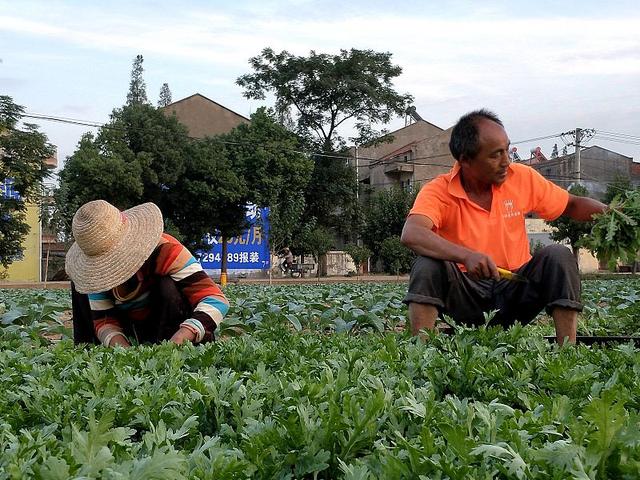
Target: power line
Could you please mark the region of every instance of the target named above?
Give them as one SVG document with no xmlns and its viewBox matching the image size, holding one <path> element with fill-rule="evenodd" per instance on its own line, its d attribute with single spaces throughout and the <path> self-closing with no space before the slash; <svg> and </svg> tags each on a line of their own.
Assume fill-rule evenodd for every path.
<svg viewBox="0 0 640 480">
<path fill-rule="evenodd" d="M 35 113 L 31 114 L 26 113 L 22 115 L 23 117 L 37 119 L 55 122 L 79 125 L 92 127 L 97 128 L 103 127 L 110 128 L 115 128 L 103 123 L 81 120 L 63 117 L 57 117 Z"/>
<path fill-rule="evenodd" d="M 104 123 L 61 117 L 33 113 L 31 114 L 22 114 L 23 117 L 55 122 L 69 124 L 88 126 L 94 128 L 105 128 L 120 131 L 126 131 L 124 128 Z M 352 160 L 354 156 L 341 154 L 329 154 L 320 152 L 297 150 L 292 149 L 287 151 L 306 155 L 345 160 Z M 270 148 L 269 145 L 247 142 L 236 142 L 227 140 L 215 139 L 221 143 L 239 146 L 260 146 L 264 148 Z M 373 161 L 378 160 L 377 158 L 359 157 L 359 159 Z M 195 140 L 202 140 L 198 138 L 190 137 Z"/>
<path fill-rule="evenodd" d="M 525 143 L 553 138 L 559 137 L 563 134 L 561 133 L 557 134 L 555 134 L 539 137 L 511 142 L 511 145 L 522 144 L 520 143 Z"/>
<path fill-rule="evenodd" d="M 627 144 L 634 145 L 640 145 L 640 139 L 637 140 L 629 139 L 618 137 L 607 135 L 600 133 L 596 133 L 595 138 L 600 138 L 600 139 L 612 142 Z"/>
<path fill-rule="evenodd" d="M 633 135 L 621 133 L 612 132 L 600 130 L 596 130 L 596 133 L 600 133 L 608 135 L 620 137 L 633 139 L 636 140 L 640 140 L 640 136 Z"/>
</svg>

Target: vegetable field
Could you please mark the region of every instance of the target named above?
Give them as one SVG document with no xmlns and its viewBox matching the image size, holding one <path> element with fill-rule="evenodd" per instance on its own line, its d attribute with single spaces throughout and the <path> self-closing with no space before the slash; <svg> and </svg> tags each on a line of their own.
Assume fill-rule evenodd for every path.
<svg viewBox="0 0 640 480">
<path fill-rule="evenodd" d="M 0 291 L 0 479 L 92 479 L 243 479 L 247 478 L 316 479 L 341 478 L 492 479 L 635 479 L 640 478 L 640 353 L 632 344 L 558 347 L 542 338 L 554 331 L 546 316 L 527 327 L 467 329 L 455 326 L 456 335 L 435 335 L 425 343 L 404 333 L 406 310 L 401 302 L 406 286 L 394 284 L 348 284 L 342 285 L 265 287 L 232 285 L 225 290 L 234 307 L 220 330 L 221 340 L 207 346 L 140 346 L 128 350 L 73 346 L 63 319 L 71 304 L 68 291 Z M 585 308 L 578 331 L 589 335 L 638 334 L 640 318 L 640 281 L 636 280 L 583 281 Z"/>
</svg>

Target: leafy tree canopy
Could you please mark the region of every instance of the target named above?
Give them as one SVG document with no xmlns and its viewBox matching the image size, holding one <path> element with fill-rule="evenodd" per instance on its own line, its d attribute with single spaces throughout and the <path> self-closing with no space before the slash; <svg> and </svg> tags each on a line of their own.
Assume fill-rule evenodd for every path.
<svg viewBox="0 0 640 480">
<path fill-rule="evenodd" d="M 11 97 L 0 95 L 0 181 L 4 185 L 0 195 L 0 264 L 6 268 L 16 258 L 22 255 L 22 243 L 29 231 L 25 213 L 28 202 L 35 202 L 39 200 L 43 181 L 49 174 L 42 161 L 54 154 L 54 149 L 48 142 L 47 137 L 38 130 L 36 125 L 25 124 L 19 129 L 18 124 L 24 115 L 24 108 L 14 103 Z M 13 191 L 6 193 L 5 186 Z"/>
<path fill-rule="evenodd" d="M 380 248 L 379 255 L 386 272 L 396 274 L 405 273 L 410 271 L 412 262 L 414 258 L 414 253 L 400 242 L 400 237 L 394 235 L 383 240 L 380 244 Z"/>
<path fill-rule="evenodd" d="M 259 55 L 248 60 L 254 72 L 238 77 L 237 84 L 244 88 L 246 98 L 264 99 L 266 93 L 272 93 L 276 99 L 276 112 L 284 118 L 291 118 L 299 134 L 313 140 L 326 152 L 339 150 L 345 141 L 337 134 L 337 129 L 347 121 L 354 122 L 358 135 L 352 140 L 358 144 L 362 144 L 382 135 L 371 128 L 371 124 L 386 123 L 395 115 L 401 115 L 413 98 L 407 94 L 399 94 L 393 87 L 392 80 L 401 74 L 402 69 L 391 62 L 391 53 L 381 53 L 370 50 L 341 50 L 339 54 L 319 54 L 312 50 L 307 57 L 293 55 L 286 51 L 276 53 L 270 48 L 265 48 Z"/>
<path fill-rule="evenodd" d="M 364 225 L 362 237 L 365 244 L 371 248 L 375 255 L 379 255 L 382 243 L 386 239 L 394 236 L 399 237 L 402 231 L 406 217 L 415 199 L 415 193 L 410 192 L 398 187 L 394 187 L 374 193 L 365 207 L 364 218 Z"/>
<path fill-rule="evenodd" d="M 172 103 L 172 96 L 168 83 L 163 83 L 163 84 L 160 91 L 159 98 L 157 106 L 160 107 L 164 107 Z"/>
<path fill-rule="evenodd" d="M 249 61 L 254 72 L 238 77 L 237 84 L 244 88 L 246 98 L 264 99 L 267 93 L 275 95 L 275 113 L 313 148 L 323 153 L 314 156 L 314 169 L 306 197 L 305 219 L 311 220 L 343 237 L 354 237 L 358 231 L 359 211 L 355 170 L 342 156 L 346 155 L 345 141 L 337 131 L 345 125 L 354 126 L 357 133 L 351 140 L 357 144 L 364 144 L 384 136 L 385 131 L 376 131 L 372 126 L 389 122 L 393 116 L 402 114 L 412 99 L 410 95 L 397 93 L 392 82 L 403 70 L 391 62 L 391 54 L 357 49 L 341 50 L 339 54 L 323 54 L 313 51 L 307 56 L 296 56 L 286 51 L 277 53 L 267 48 Z"/>
<path fill-rule="evenodd" d="M 270 207 L 270 233 L 271 249 L 275 251 L 286 245 L 291 245 L 296 235 L 300 234 L 300 226 L 305 206 L 305 192 L 310 181 L 314 162 L 306 155 L 300 152 L 300 139 L 276 121 L 271 113 L 264 108 L 260 108 L 252 115 L 250 124 L 242 124 L 228 134 L 222 136 L 226 150 L 235 171 L 240 172 L 249 189 L 248 201 L 262 207 Z"/>
<path fill-rule="evenodd" d="M 611 203 L 613 199 L 617 196 L 621 196 L 623 193 L 634 189 L 634 188 L 629 177 L 618 175 L 612 183 L 608 184 L 603 201 L 607 205 Z"/>
<path fill-rule="evenodd" d="M 205 248 L 204 235 L 218 233 L 227 238 L 241 234 L 246 227 L 245 216 L 246 207 L 249 200 L 249 192 L 246 181 L 242 177 L 241 173 L 235 170 L 224 144 L 217 139 L 209 138 L 191 143 L 189 147 L 184 173 L 181 177 L 179 188 L 172 188 L 167 192 L 169 216 L 182 235 L 184 243 L 193 249 Z"/>
<path fill-rule="evenodd" d="M 567 240 L 571 247 L 575 257 L 578 258 L 581 241 L 590 234 L 593 226 L 593 222 L 580 222 L 572 219 L 566 216 L 561 216 L 555 220 L 546 223 L 556 229 L 549 235 L 553 240 L 559 242 Z M 588 196 L 589 192 L 587 188 L 581 185 L 577 184 L 569 188 L 569 193 L 578 196 Z"/>
<path fill-rule="evenodd" d="M 96 136 L 87 133 L 80 141 L 77 150 L 67 160 L 60 174 L 60 187 L 56 195 L 58 217 L 68 233 L 72 217 L 79 206 L 88 201 L 101 198 L 123 209 L 145 201 L 154 201 L 166 215 L 171 209 L 167 192 L 176 187 L 185 169 L 185 159 L 189 142 L 185 127 L 178 123 L 175 117 L 168 117 L 149 104 L 126 106 L 113 111 L 110 122 L 101 128 Z"/>
<path fill-rule="evenodd" d="M 320 277 L 321 269 L 319 263 L 320 259 L 331 249 L 334 241 L 330 231 L 323 227 L 317 225 L 317 227 L 307 230 L 302 237 L 301 250 L 312 255 L 317 265 L 317 276 Z"/>
<path fill-rule="evenodd" d="M 143 77 L 144 71 L 143 62 L 144 60 L 142 55 L 137 55 L 133 62 L 130 84 L 126 102 L 127 105 L 134 105 L 147 104 L 148 102 L 146 91 L 146 84 Z"/>
</svg>

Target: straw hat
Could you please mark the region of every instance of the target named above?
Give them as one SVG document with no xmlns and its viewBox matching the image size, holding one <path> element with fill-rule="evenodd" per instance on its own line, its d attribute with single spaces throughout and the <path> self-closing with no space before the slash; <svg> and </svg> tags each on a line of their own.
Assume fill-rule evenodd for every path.
<svg viewBox="0 0 640 480">
<path fill-rule="evenodd" d="M 109 290 L 123 283 L 135 274 L 155 249 L 163 232 L 163 220 L 161 210 L 154 203 L 145 203 L 121 212 L 114 206 L 103 200 L 95 200 L 82 205 L 73 217 L 72 230 L 75 241 L 66 255 L 65 269 L 79 293 L 94 293 Z"/>
</svg>

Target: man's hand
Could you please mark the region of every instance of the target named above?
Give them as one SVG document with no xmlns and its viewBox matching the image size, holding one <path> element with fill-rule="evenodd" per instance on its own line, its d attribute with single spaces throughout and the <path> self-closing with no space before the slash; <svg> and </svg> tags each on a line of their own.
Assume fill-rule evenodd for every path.
<svg viewBox="0 0 640 480">
<path fill-rule="evenodd" d="M 491 279 L 499 280 L 499 274 L 496 265 L 490 257 L 484 254 L 477 252 L 472 252 L 464 258 L 463 263 L 470 277 L 474 280 Z"/>
<path fill-rule="evenodd" d="M 186 341 L 193 342 L 196 338 L 196 334 L 189 329 L 184 327 L 182 327 L 171 337 L 170 341 L 171 341 L 179 345 Z"/>
</svg>

